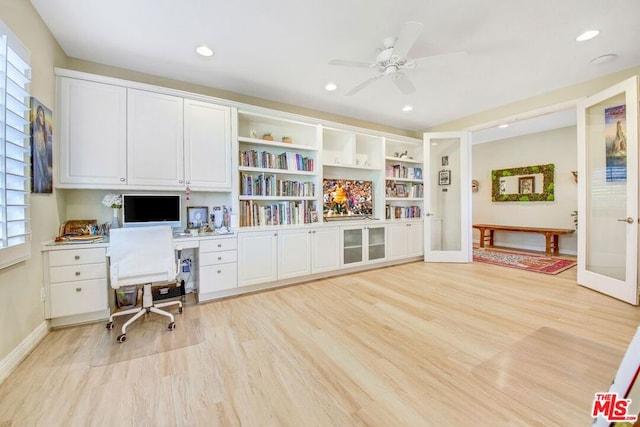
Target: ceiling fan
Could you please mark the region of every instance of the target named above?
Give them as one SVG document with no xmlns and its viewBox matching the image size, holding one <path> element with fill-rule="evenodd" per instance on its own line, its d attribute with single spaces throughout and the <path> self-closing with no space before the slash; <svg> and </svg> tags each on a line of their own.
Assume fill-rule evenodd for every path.
<svg viewBox="0 0 640 427">
<path fill-rule="evenodd" d="M 416 88 L 403 71 L 416 68 L 416 61 L 423 58 L 416 58 L 412 59 L 407 56 L 423 29 L 423 24 L 419 22 L 406 22 L 397 37 L 389 37 L 383 40 L 383 48 L 381 48 L 373 63 L 336 59 L 329 61 L 330 65 L 344 66 L 362 68 L 368 68 L 376 70 L 377 74 L 361 83 L 348 91 L 345 95 L 350 96 L 355 94 L 372 83 L 388 75 L 401 92 L 406 95 L 415 92 Z"/>
</svg>

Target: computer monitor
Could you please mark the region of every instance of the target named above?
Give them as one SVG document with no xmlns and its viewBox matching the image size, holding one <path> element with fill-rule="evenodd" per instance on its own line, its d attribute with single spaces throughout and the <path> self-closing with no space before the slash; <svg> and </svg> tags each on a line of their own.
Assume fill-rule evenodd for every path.
<svg viewBox="0 0 640 427">
<path fill-rule="evenodd" d="M 181 195 L 175 195 L 132 194 L 123 194 L 122 198 L 123 202 L 123 227 L 129 227 L 163 225 L 168 225 L 174 228 L 181 228 Z"/>
</svg>

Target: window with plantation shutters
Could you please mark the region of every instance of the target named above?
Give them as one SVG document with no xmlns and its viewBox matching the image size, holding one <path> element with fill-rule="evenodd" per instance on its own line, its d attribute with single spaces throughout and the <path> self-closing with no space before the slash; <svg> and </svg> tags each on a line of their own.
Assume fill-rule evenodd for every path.
<svg viewBox="0 0 640 427">
<path fill-rule="evenodd" d="M 29 52 L 0 20 L 0 269 L 30 258 L 30 165 L 29 111 L 30 101 L 29 86 L 31 75 L 29 63 Z"/>
</svg>

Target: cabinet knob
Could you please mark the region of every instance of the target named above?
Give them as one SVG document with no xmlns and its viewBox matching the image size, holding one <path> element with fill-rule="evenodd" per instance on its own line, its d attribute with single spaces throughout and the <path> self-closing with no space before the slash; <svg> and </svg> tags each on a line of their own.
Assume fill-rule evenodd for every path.
<svg viewBox="0 0 640 427">
<path fill-rule="evenodd" d="M 75 274 L 75 276 L 80 276 L 81 273 L 78 271 L 76 271 Z"/>
<path fill-rule="evenodd" d="M 183 184 L 185 182 L 183 180 L 179 180 L 178 182 L 179 184 Z"/>
<path fill-rule="evenodd" d="M 81 292 L 82 290 L 82 288 L 80 287 L 78 287 L 76 288 L 75 289 L 76 292 Z"/>
<path fill-rule="evenodd" d="M 81 259 L 80 258 L 80 256 L 79 255 L 75 255 L 74 259 L 77 260 Z"/>
<path fill-rule="evenodd" d="M 220 248 L 223 246 L 220 244 L 218 244 L 217 247 Z"/>
<path fill-rule="evenodd" d="M 222 260 L 222 257 L 220 256 L 219 255 L 218 260 Z"/>
<path fill-rule="evenodd" d="M 315 234 L 316 232 L 317 231 L 313 230 L 312 233 Z"/>
<path fill-rule="evenodd" d="M 190 180 L 188 180 L 185 182 L 188 186 L 190 184 Z"/>
<path fill-rule="evenodd" d="M 125 182 L 125 178 L 121 177 L 120 180 L 120 182 Z"/>
<path fill-rule="evenodd" d="M 220 274 L 221 272 L 221 270 L 217 270 L 217 273 Z"/>
</svg>

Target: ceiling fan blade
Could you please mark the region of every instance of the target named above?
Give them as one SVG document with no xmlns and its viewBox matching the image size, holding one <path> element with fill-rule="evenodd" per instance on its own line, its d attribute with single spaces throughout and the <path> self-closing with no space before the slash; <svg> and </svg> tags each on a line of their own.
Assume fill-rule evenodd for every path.
<svg viewBox="0 0 640 427">
<path fill-rule="evenodd" d="M 414 58 L 410 60 L 416 63 L 422 63 L 427 62 L 431 60 L 450 59 L 456 59 L 464 57 L 469 54 L 465 51 L 456 51 L 458 52 L 453 52 L 430 55 Z"/>
<path fill-rule="evenodd" d="M 384 76 L 385 75 L 381 73 L 366 80 L 353 88 L 346 93 L 345 92 L 345 96 L 351 96 L 355 94 L 364 88 L 380 78 Z"/>
<path fill-rule="evenodd" d="M 416 89 L 412 82 L 407 78 L 405 74 L 399 72 L 394 75 L 392 79 L 401 92 L 406 95 L 413 93 Z"/>
<path fill-rule="evenodd" d="M 329 65 L 345 66 L 349 67 L 366 68 L 370 68 L 372 64 L 358 61 L 342 60 L 338 59 L 334 59 L 330 61 L 329 60 Z"/>
<path fill-rule="evenodd" d="M 405 58 L 417 39 L 421 33 L 423 29 L 423 24 L 419 22 L 406 22 L 397 38 L 396 42 L 393 48 L 393 55 L 396 55 L 402 58 Z"/>
</svg>

